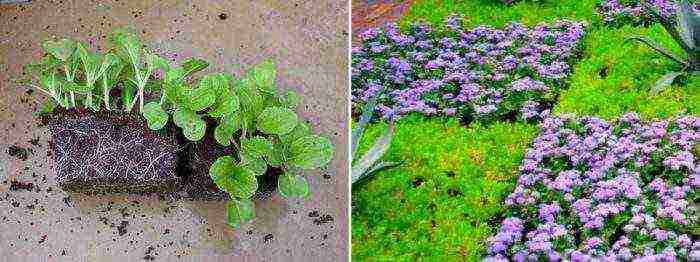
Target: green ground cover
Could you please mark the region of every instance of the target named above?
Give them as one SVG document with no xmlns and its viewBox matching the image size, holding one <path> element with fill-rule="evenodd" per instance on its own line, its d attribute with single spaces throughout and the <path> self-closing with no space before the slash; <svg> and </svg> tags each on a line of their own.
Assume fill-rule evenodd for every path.
<svg viewBox="0 0 700 262">
<path fill-rule="evenodd" d="M 517 170 L 525 150 L 537 133 L 537 126 L 532 124 L 504 123 L 464 126 L 453 119 L 410 116 L 400 120 L 397 125 L 397 133 L 385 158 L 394 161 L 403 159 L 407 162 L 401 167 L 379 173 L 374 179 L 354 187 L 353 192 L 352 252 L 354 261 L 397 259 L 401 260 L 478 260 L 484 255 L 487 244 L 486 239 L 495 232 L 503 210 L 503 199 L 515 185 Z M 680 50 L 660 26 L 611 28 L 603 25 L 595 14 L 595 0 L 536 1 L 526 0 L 509 7 L 495 0 L 423 0 L 413 5 L 400 24 L 424 20 L 438 27 L 449 14 L 458 13 L 466 15 L 468 25 L 475 26 L 484 24 L 500 27 L 510 21 L 519 21 L 531 26 L 561 18 L 584 20 L 589 23 L 583 56 L 574 67 L 568 89 L 562 92 L 553 112 L 599 116 L 608 120 L 629 111 L 636 111 L 645 118 L 663 118 L 685 113 L 697 115 L 700 108 L 700 76 L 686 79 L 657 95 L 649 91 L 659 77 L 677 66 L 648 48 L 624 41 L 627 36 L 641 34 L 662 42 L 680 55 Z M 361 151 L 375 138 L 384 124 L 376 124 L 370 128 L 362 143 Z"/>
</svg>

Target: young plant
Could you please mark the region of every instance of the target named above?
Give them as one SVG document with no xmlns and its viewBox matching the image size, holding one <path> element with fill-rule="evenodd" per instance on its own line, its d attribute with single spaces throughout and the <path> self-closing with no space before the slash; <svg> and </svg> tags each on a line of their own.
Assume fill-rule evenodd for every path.
<svg viewBox="0 0 700 262">
<path fill-rule="evenodd" d="M 203 139 L 207 127 L 205 119 L 210 118 L 217 122 L 214 132 L 214 139 L 223 146 L 234 146 L 237 150 L 237 155 L 220 156 L 209 169 L 210 176 L 220 189 L 228 193 L 232 200 L 227 204 L 228 222 L 233 227 L 239 227 L 241 223 L 253 218 L 253 203 L 250 199 L 257 189 L 257 177 L 265 174 L 269 167 L 279 168 L 283 172 L 278 181 L 278 190 L 283 197 L 306 197 L 310 193 L 308 181 L 301 175 L 301 171 L 319 168 L 328 164 L 332 156 L 333 146 L 327 138 L 312 134 L 309 125 L 299 120 L 294 110 L 299 104 L 298 95 L 290 91 L 283 96 L 278 95 L 275 85 L 276 72 L 274 63 L 268 60 L 257 66 L 238 80 L 227 74 L 211 74 L 201 77 L 196 85 L 189 85 L 186 79 L 194 73 L 209 66 L 205 61 L 190 59 L 180 66 L 167 70 L 163 84 L 164 91 L 160 102 L 149 102 L 144 108 L 143 112 L 150 128 L 156 130 L 162 128 L 167 122 L 169 114 L 173 114 L 173 122 L 180 128 L 187 139 L 197 141 Z M 163 109 L 162 105 L 170 105 L 169 111 Z"/>
<path fill-rule="evenodd" d="M 653 91 L 658 92 L 670 85 L 678 76 L 689 74 L 697 74 L 700 70 L 700 16 L 694 6 L 687 0 L 682 0 L 680 6 L 675 22 L 669 19 L 663 19 L 658 13 L 654 13 L 657 17 L 664 28 L 687 55 L 687 59 L 680 58 L 669 51 L 659 44 L 644 36 L 634 36 L 629 39 L 638 41 L 646 45 L 655 50 L 659 53 L 676 62 L 683 67 L 680 71 L 669 72 L 660 79 L 656 84 Z"/>
<path fill-rule="evenodd" d="M 369 178 L 378 171 L 394 167 L 399 165 L 403 162 L 377 162 L 387 151 L 393 138 L 395 130 L 393 118 L 389 120 L 389 125 L 375 142 L 368 152 L 361 157 L 357 156 L 357 149 L 364 132 L 366 126 L 371 119 L 378 100 L 373 97 L 363 108 L 363 112 L 361 116 L 357 127 L 354 131 L 351 138 L 352 142 L 351 149 L 354 162 L 353 163 L 351 173 L 352 184 Z"/>
</svg>

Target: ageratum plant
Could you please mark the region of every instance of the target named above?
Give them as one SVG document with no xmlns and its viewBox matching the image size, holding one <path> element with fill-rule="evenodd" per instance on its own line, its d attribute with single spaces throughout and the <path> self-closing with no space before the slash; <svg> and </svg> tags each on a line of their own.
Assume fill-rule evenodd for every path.
<svg viewBox="0 0 700 262">
<path fill-rule="evenodd" d="M 679 8 L 678 3 L 674 0 L 598 0 L 597 7 L 598 16 L 601 17 L 606 24 L 616 26 L 621 26 L 626 24 L 637 25 L 647 25 L 664 20 L 674 20 L 677 12 Z"/>
<path fill-rule="evenodd" d="M 533 119 L 556 100 L 559 90 L 565 87 L 565 78 L 570 74 L 570 66 L 581 47 L 581 40 L 584 35 L 584 23 L 559 20 L 551 25 L 541 24 L 531 29 L 515 22 L 501 30 L 483 26 L 465 30 L 462 17 L 454 16 L 447 20 L 445 30 L 438 30 L 424 24 L 412 24 L 404 34 L 395 23 L 382 28 L 369 29 L 361 34 L 362 44 L 353 48 L 352 61 L 352 106 L 357 110 L 373 98 L 378 100 L 377 110 L 380 116 L 387 119 L 415 112 L 432 116 L 446 115 L 459 117 L 467 122 L 472 120 L 515 119 Z"/>
<path fill-rule="evenodd" d="M 214 73 L 197 77 L 195 73 L 202 71 L 209 65 L 206 61 L 194 58 L 187 59 L 180 66 L 173 66 L 165 59 L 144 48 L 136 35 L 126 30 L 116 30 L 110 37 L 112 47 L 104 54 L 94 53 L 88 49 L 86 44 L 72 40 L 47 41 L 42 45 L 47 53 L 41 60 L 26 67 L 33 76 L 22 82 L 52 97 L 42 111 L 49 114 L 56 105 L 65 109 L 87 108 L 96 111 L 117 111 L 127 115 L 138 111 L 152 131 L 164 130 L 170 120 L 186 139 L 194 143 L 202 140 L 208 128 L 214 128 L 214 139 L 223 147 L 233 147 L 234 154 L 218 157 L 209 169 L 209 174 L 218 187 L 229 194 L 231 200 L 227 203 L 228 223 L 237 228 L 242 222 L 254 218 L 252 198 L 258 187 L 257 177 L 264 175 L 269 168 L 281 169 L 277 188 L 283 197 L 306 197 L 310 194 L 309 184 L 301 172 L 326 166 L 332 157 L 333 146 L 327 138 L 313 134 L 309 125 L 299 119 L 295 111 L 300 102 L 300 97 L 290 90 L 281 95 L 275 85 L 276 71 L 274 62 L 268 60 L 256 66 L 240 78 L 224 73 Z M 214 122 L 215 126 L 207 127 L 207 121 Z M 156 72 L 162 73 L 163 78 L 156 78 Z"/>
<path fill-rule="evenodd" d="M 684 59 L 672 53 L 659 44 L 644 36 L 635 36 L 630 39 L 640 42 L 652 48 L 656 51 L 679 64 L 682 68 L 678 71 L 669 72 L 660 79 L 655 86 L 653 91 L 657 92 L 663 89 L 672 83 L 677 77 L 689 74 L 696 74 L 700 72 L 700 14 L 688 0 L 683 0 L 681 4 L 680 10 L 676 16 L 676 21 L 664 18 L 657 12 L 654 12 L 667 32 L 682 49 L 687 57 Z"/>
<path fill-rule="evenodd" d="M 644 122 L 634 113 L 628 113 L 616 120 L 609 122 L 593 117 L 548 116 L 540 125 L 541 132 L 527 152 L 520 168 L 517 185 L 505 202 L 508 211 L 497 233 L 490 240 L 488 261 L 696 261 L 700 260 L 700 248 L 697 204 L 700 199 L 700 162 L 700 118 L 693 116 L 683 116 L 675 119 Z"/>
</svg>

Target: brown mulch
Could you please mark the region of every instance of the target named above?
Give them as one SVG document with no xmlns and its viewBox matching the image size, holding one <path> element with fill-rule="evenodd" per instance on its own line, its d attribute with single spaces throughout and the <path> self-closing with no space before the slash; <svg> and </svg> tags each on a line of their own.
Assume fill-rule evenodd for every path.
<svg viewBox="0 0 700 262">
<path fill-rule="evenodd" d="M 354 0 L 352 6 L 352 41 L 353 45 L 360 43 L 358 34 L 369 28 L 381 26 L 387 23 L 399 20 L 404 13 L 407 12 L 410 6 L 415 0 Z"/>
</svg>

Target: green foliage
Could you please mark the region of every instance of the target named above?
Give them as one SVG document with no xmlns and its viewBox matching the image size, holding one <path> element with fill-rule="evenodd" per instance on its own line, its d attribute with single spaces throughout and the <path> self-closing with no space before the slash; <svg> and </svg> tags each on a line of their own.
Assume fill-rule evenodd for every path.
<svg viewBox="0 0 700 262">
<path fill-rule="evenodd" d="M 169 116 L 161 106 L 161 105 L 156 102 L 149 102 L 144 106 L 143 115 L 147 122 L 150 129 L 154 130 L 158 130 L 164 127 L 168 120 Z"/>
<path fill-rule="evenodd" d="M 310 192 L 309 185 L 306 179 L 302 176 L 293 174 L 285 173 L 279 177 L 278 182 L 278 187 L 280 194 L 284 197 L 304 197 L 308 196 Z"/>
<path fill-rule="evenodd" d="M 361 190 L 353 190 L 352 229 L 353 260 L 374 260 L 411 261 L 417 260 L 481 261 L 486 251 L 487 241 L 498 229 L 487 222 L 499 219 L 504 213 L 503 200 L 515 185 L 517 169 L 525 151 L 538 131 L 535 125 L 497 122 L 490 126 L 473 125 L 466 127 L 453 120 L 409 116 L 397 122 L 395 136 L 387 153 L 381 161 L 403 161 L 407 163 L 395 169 L 382 171 L 373 179 L 363 183 Z M 700 75 L 679 77 L 671 86 L 657 94 L 649 92 L 657 80 L 667 72 L 680 69 L 678 65 L 656 53 L 650 48 L 625 42 L 629 35 L 642 35 L 659 42 L 677 55 L 682 57 L 683 51 L 660 25 L 645 27 L 626 26 L 615 28 L 604 26 L 595 13 L 596 0 L 532 1 L 521 1 L 509 7 L 493 0 L 425 0 L 414 2 L 400 24 L 421 20 L 440 26 L 445 18 L 453 13 L 466 14 L 469 28 L 484 25 L 500 27 L 511 21 L 519 21 L 529 26 L 562 18 L 584 20 L 589 23 L 581 60 L 573 67 L 568 89 L 562 91 L 553 113 L 575 113 L 579 115 L 596 115 L 610 120 L 630 111 L 635 111 L 645 118 L 665 118 L 681 114 L 697 115 L 700 108 Z M 365 153 L 387 127 L 386 123 L 370 124 L 361 141 L 358 152 Z"/>
<path fill-rule="evenodd" d="M 275 84 L 277 73 L 273 60 L 265 60 L 237 79 L 225 73 L 207 74 L 198 78 L 196 74 L 209 67 L 209 62 L 196 58 L 188 58 L 177 66 L 171 66 L 169 62 L 143 46 L 134 32 L 119 29 L 110 34 L 110 49 L 103 54 L 90 51 L 87 44 L 67 39 L 43 42 L 42 46 L 48 55 L 24 68 L 31 78 L 19 80 L 21 84 L 37 89 L 51 97 L 38 114 L 49 114 L 57 106 L 72 108 L 82 105 L 93 110 L 118 110 L 130 114 L 138 101 L 138 113 L 143 116 L 150 129 L 159 130 L 166 127 L 171 115 L 175 128 L 180 129 L 185 137 L 193 143 L 202 140 L 207 133 L 208 122 L 214 123 L 214 139 L 223 146 L 233 146 L 238 150 L 235 155 L 219 157 L 209 169 L 210 176 L 220 189 L 228 193 L 232 200 L 227 205 L 229 224 L 234 227 L 253 218 L 253 202 L 249 199 L 257 189 L 257 176 L 265 175 L 269 166 L 281 169 L 286 174 L 296 174 L 286 181 L 280 181 L 285 191 L 280 193 L 286 197 L 307 197 L 310 191 L 307 181 L 299 173 L 299 169 L 311 169 L 323 167 L 331 160 L 334 145 L 326 138 L 313 135 L 308 124 L 301 122 L 294 111 L 300 102 L 300 96 L 291 90 L 279 95 Z M 114 89 L 119 89 L 121 95 L 112 102 L 110 92 Z M 160 101 L 144 101 L 146 93 L 151 97 L 160 96 Z M 163 79 L 157 79 L 154 74 L 160 70 L 163 74 Z"/>
</svg>

